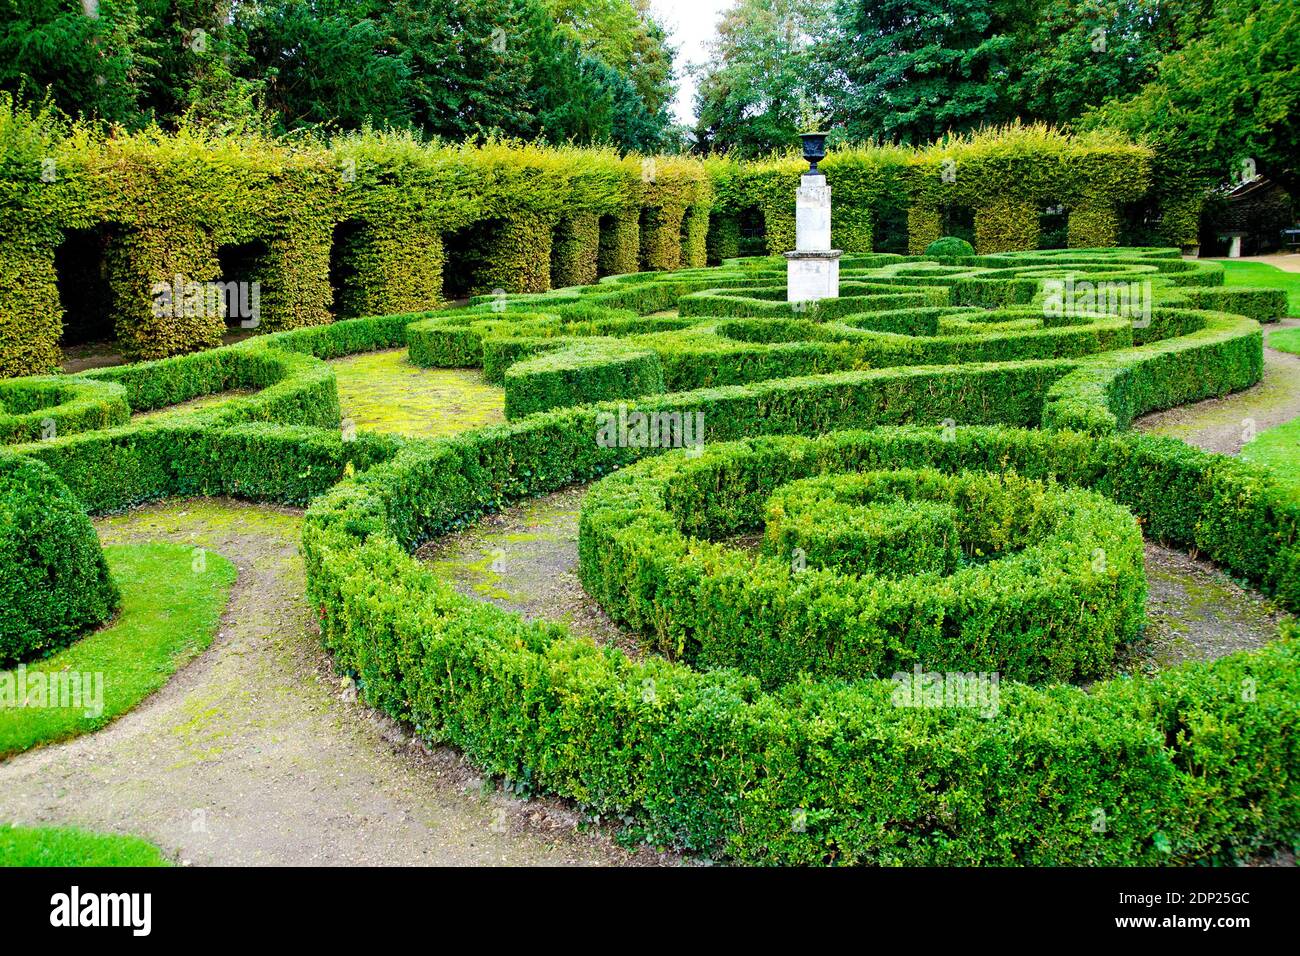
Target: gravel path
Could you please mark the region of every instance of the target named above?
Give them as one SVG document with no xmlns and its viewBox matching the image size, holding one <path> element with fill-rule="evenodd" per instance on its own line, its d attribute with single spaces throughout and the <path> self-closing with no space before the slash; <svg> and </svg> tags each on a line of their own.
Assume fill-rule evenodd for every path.
<svg viewBox="0 0 1300 956">
<path fill-rule="evenodd" d="M 543 619 L 565 623 L 573 634 L 618 647 L 633 658 L 643 653 L 638 638 L 612 621 L 583 587 L 578 575 L 578 522 L 581 506 L 589 484 L 569 487 L 484 517 L 470 528 L 435 540 L 418 550 L 415 557 L 428 562 L 463 595 L 490 602 L 532 620 Z"/>
<path fill-rule="evenodd" d="M 1300 356 L 1270 348 L 1264 344 L 1264 373 L 1261 382 L 1250 388 L 1218 399 L 1212 399 L 1145 416 L 1134 422 L 1134 428 L 1147 433 L 1175 437 L 1204 450 L 1231 455 L 1239 453 L 1243 445 L 1259 433 L 1300 416 Z M 1291 318 L 1265 326 L 1265 339 L 1274 330 L 1300 326 L 1300 319 Z"/>
<path fill-rule="evenodd" d="M 633 656 L 644 653 L 636 636 L 615 624 L 583 589 L 576 573 L 578 558 L 578 514 L 588 486 L 574 486 L 504 509 L 463 531 L 445 536 L 416 552 L 466 596 L 490 602 L 529 618 L 563 622 L 576 634 L 617 646 Z M 1191 659 L 1211 660 L 1242 649 L 1256 649 L 1276 638 L 1283 612 L 1260 594 L 1244 589 L 1211 564 L 1148 541 L 1144 552 L 1149 586 L 1147 628 L 1141 640 L 1123 654 L 1121 665 L 1125 670 L 1157 670 Z M 762 536 L 744 535 L 729 540 L 733 547 L 758 548 Z"/>
<path fill-rule="evenodd" d="M 104 542 L 167 539 L 206 547 L 228 556 L 239 567 L 239 578 L 215 643 L 150 700 L 102 731 L 0 763 L 0 820 L 28 825 L 69 824 L 107 832 L 133 833 L 155 842 L 180 862 L 202 865 L 381 865 L 385 864 L 520 865 L 657 864 L 679 860 L 644 849 L 631 855 L 562 800 L 524 801 L 505 796 L 448 748 L 427 749 L 397 724 L 360 705 L 334 675 L 315 635 L 311 611 L 304 602 L 304 568 L 298 549 L 302 515 L 296 511 L 223 500 L 199 500 L 151 506 L 95 522 Z"/>
</svg>

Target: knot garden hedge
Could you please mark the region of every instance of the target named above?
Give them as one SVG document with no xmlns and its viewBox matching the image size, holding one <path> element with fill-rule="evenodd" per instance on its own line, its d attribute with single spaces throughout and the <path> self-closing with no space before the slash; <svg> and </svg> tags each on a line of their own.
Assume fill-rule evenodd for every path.
<svg viewBox="0 0 1300 956">
<path fill-rule="evenodd" d="M 1293 632 L 1262 649 L 1137 677 L 1113 673 L 1113 655 L 1142 625 L 1141 535 L 1200 553 L 1293 610 L 1300 606 L 1300 506 L 1262 469 L 1125 429 L 1135 415 L 1245 388 L 1261 378 L 1261 317 L 1281 315 L 1284 303 L 1223 288 L 1221 266 L 1183 261 L 1173 249 L 1095 250 L 936 260 L 884 255 L 845 257 L 844 299 L 799 312 L 783 301 L 780 259 L 733 260 L 718 268 L 624 275 L 550 293 L 482 297 L 463 309 L 357 319 L 270 334 L 215 350 L 71 376 L 64 404 L 43 407 L 65 430 L 33 443 L 18 422 L 5 455 L 42 462 L 93 512 L 171 495 L 220 494 L 309 506 L 303 533 L 309 599 L 320 615 L 322 641 L 370 703 L 526 790 L 558 792 L 601 814 L 629 814 L 645 839 L 749 863 L 998 864 L 1182 863 L 1234 858 L 1293 840 L 1300 825 L 1299 659 Z M 579 536 L 581 578 L 593 597 L 658 649 L 638 659 L 460 594 L 411 551 L 514 501 L 602 477 L 584 503 Z M 331 357 L 398 345 L 419 365 L 480 366 L 506 389 L 512 420 L 436 441 L 342 433 Z M 891 669 L 1003 673 L 993 709 L 900 705 Z M 1149 318 L 1051 308 L 1062 279 L 1150 283 Z M 255 393 L 168 419 L 118 422 L 119 408 L 153 409 L 237 386 Z M 734 536 L 766 527 L 757 556 Z M 686 420 L 704 424 L 695 442 L 676 441 Z M 34 381 L 28 406 L 60 399 Z"/>
<path fill-rule="evenodd" d="M 39 374 L 56 369 L 66 322 L 90 338 L 114 339 L 128 359 L 154 359 L 216 346 L 228 326 L 226 302 L 195 308 L 180 292 L 190 285 L 256 284 L 261 292 L 254 321 L 259 332 L 318 326 L 340 318 L 429 310 L 462 293 L 531 292 L 591 283 L 606 275 L 700 267 L 738 256 L 746 240 L 774 255 L 794 246 L 794 216 L 789 200 L 804 164 L 793 155 L 753 163 L 674 156 L 620 156 L 606 149 L 551 148 L 521 143 L 424 144 L 402 135 L 368 132 L 333 139 L 229 137 L 192 129 L 106 135 L 0 102 L 0 375 Z M 978 253 L 1037 249 L 1045 208 L 1054 208 L 1067 219 L 1069 247 L 1113 246 L 1119 242 L 1122 213 L 1130 204 L 1152 200 L 1152 150 L 1096 133 L 1074 139 L 1040 127 L 1011 127 L 920 149 L 865 147 L 835 151 L 822 163 L 835 195 L 834 243 L 849 252 L 866 254 L 898 241 L 915 255 L 965 215 Z M 1197 235 L 1171 218 L 1159 238 L 1172 245 L 1195 244 Z M 176 288 L 176 307 L 158 308 L 158 289 Z M 1160 197 L 1171 196 L 1176 184 L 1161 183 Z"/>
</svg>

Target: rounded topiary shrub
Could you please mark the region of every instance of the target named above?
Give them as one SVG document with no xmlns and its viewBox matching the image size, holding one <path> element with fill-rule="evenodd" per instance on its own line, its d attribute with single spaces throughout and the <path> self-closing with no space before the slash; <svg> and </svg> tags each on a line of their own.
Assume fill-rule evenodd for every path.
<svg viewBox="0 0 1300 956">
<path fill-rule="evenodd" d="M 92 524 L 73 493 L 45 466 L 30 460 L 6 456 L 0 458 L 0 668 L 41 657 L 74 641 L 82 632 L 112 616 L 120 599 Z"/>
<path fill-rule="evenodd" d="M 925 249 L 924 255 L 935 257 L 956 257 L 973 256 L 976 252 L 970 243 L 962 239 L 954 237 L 943 237 L 930 243 Z"/>
</svg>

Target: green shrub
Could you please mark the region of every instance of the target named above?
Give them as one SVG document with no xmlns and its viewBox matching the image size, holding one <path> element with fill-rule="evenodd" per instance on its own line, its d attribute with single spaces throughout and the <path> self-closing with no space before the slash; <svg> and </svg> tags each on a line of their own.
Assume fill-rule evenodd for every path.
<svg viewBox="0 0 1300 956">
<path fill-rule="evenodd" d="M 1286 290 L 1235 286 L 1231 287 L 1185 288 L 1178 290 L 1191 308 L 1232 313 L 1246 316 L 1262 323 L 1274 322 L 1287 315 L 1288 307 Z"/>
<path fill-rule="evenodd" d="M 1297 825 L 1295 740 L 1284 731 L 1300 678 L 1296 640 L 1290 637 L 1259 652 L 1190 665 L 1166 675 L 1098 683 L 1089 692 L 1003 683 L 992 718 L 967 708 L 897 707 L 898 681 L 799 682 L 765 695 L 753 680 L 724 669 L 701 673 L 651 657 L 638 662 L 457 594 L 402 550 L 514 497 L 539 493 L 614 467 L 638 451 L 593 445 L 590 426 L 557 411 L 447 442 L 418 443 L 316 501 L 303 533 L 312 601 L 323 608 L 322 637 L 341 668 L 357 675 L 369 702 L 418 725 L 428 737 L 460 746 L 483 770 L 573 797 L 596 813 L 635 813 L 651 839 L 751 863 L 1122 865 L 1190 862 L 1264 848 L 1290 838 Z M 1152 523 L 1172 527 L 1186 516 L 1218 507 L 1197 482 L 1168 485 L 1161 477 L 1207 476 L 1220 460 L 1173 442 L 1134 436 L 1100 439 L 1060 432 L 960 428 L 949 434 L 933 429 L 879 429 L 820 438 L 827 460 L 880 468 L 1003 469 L 1104 492 Z M 1230 690 L 1248 675 L 1259 705 L 1246 708 Z M 1104 832 L 1094 826 L 1098 807 L 1107 815 Z M 1295 506 L 1285 524 L 1294 543 Z M 1215 559 L 1228 539 L 1203 552 Z"/>
<path fill-rule="evenodd" d="M 111 578 L 96 534 L 79 502 L 49 469 L 34 461 L 2 453 L 0 457 L 0 668 L 41 657 L 76 640 L 84 631 L 108 619 L 118 607 L 119 594 Z"/>
<path fill-rule="evenodd" d="M 652 350 L 632 348 L 619 343 L 593 340 L 517 362 L 505 372 L 505 416 L 510 420 L 559 407 L 564 407 L 596 400 L 631 397 L 664 391 L 664 377 L 659 358 Z"/>
<path fill-rule="evenodd" d="M 130 418 L 125 389 L 117 384 L 58 376 L 0 380 L 0 444 L 24 443 L 122 424 Z"/>
<path fill-rule="evenodd" d="M 939 258 L 952 258 L 974 256 L 975 252 L 974 247 L 963 239 L 952 237 L 943 237 L 930 243 L 925 247 L 924 255 Z"/>
</svg>

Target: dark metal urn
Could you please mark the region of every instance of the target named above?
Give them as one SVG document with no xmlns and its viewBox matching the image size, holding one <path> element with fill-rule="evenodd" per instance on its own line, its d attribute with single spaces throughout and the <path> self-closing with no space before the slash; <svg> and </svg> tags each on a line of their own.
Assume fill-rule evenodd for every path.
<svg viewBox="0 0 1300 956">
<path fill-rule="evenodd" d="M 799 134 L 802 141 L 802 157 L 810 163 L 810 174 L 820 175 L 817 164 L 825 155 L 825 142 L 827 134 L 816 132 Z"/>
</svg>

